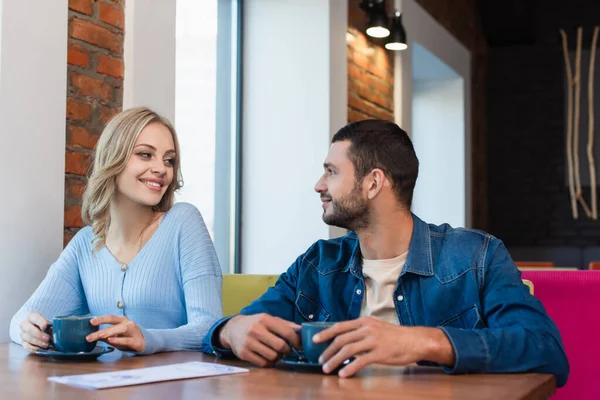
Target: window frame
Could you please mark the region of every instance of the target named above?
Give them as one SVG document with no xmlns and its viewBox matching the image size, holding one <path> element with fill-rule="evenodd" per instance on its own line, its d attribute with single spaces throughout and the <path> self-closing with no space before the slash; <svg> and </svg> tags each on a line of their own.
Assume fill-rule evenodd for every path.
<svg viewBox="0 0 600 400">
<path fill-rule="evenodd" d="M 242 186 L 242 98 L 243 22 L 243 0 L 218 0 L 217 45 L 217 78 L 215 140 L 215 189 L 214 240 L 217 254 L 223 273 L 241 273 L 241 242 Z"/>
</svg>

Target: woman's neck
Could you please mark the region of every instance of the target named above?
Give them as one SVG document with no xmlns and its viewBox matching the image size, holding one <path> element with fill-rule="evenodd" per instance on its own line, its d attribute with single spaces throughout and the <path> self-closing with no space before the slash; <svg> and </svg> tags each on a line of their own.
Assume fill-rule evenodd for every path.
<svg viewBox="0 0 600 400">
<path fill-rule="evenodd" d="M 155 213 L 150 206 L 141 205 L 117 195 L 110 205 L 110 224 L 107 234 L 107 241 L 120 243 L 122 245 L 131 245 L 139 243 L 144 232 L 154 221 Z"/>
</svg>

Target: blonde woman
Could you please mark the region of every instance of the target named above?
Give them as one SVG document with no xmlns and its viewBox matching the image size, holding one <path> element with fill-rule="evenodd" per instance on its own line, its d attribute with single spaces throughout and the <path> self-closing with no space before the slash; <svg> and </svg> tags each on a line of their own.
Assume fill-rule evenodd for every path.
<svg viewBox="0 0 600 400">
<path fill-rule="evenodd" d="M 136 108 L 119 113 L 108 123 L 97 144 L 96 154 L 83 199 L 82 215 L 87 226 L 78 232 L 51 267 L 42 283 L 12 319 L 10 329 L 11 339 L 31 352 L 48 347 L 49 337 L 44 331 L 48 323 L 55 316 L 93 314 L 92 324 L 104 328 L 88 336 L 88 341 L 102 340 L 120 349 L 144 354 L 181 350 L 200 350 L 202 341 L 212 323 L 222 316 L 221 299 L 222 275 L 213 245 L 201 215 L 194 206 L 184 203 L 174 204 L 174 193 L 181 185 L 180 175 L 179 146 L 175 130 L 169 122 L 147 108 Z"/>
</svg>

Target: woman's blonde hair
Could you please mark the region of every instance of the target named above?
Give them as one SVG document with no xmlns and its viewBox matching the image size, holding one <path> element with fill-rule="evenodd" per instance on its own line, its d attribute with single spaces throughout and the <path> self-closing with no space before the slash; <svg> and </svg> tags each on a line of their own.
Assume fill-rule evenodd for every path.
<svg viewBox="0 0 600 400">
<path fill-rule="evenodd" d="M 95 253 L 105 245 L 107 231 L 110 224 L 110 205 L 117 188 L 117 177 L 125 168 L 131 156 L 136 142 L 142 130 L 151 123 L 157 122 L 167 127 L 172 136 L 176 153 L 173 166 L 173 179 L 161 200 L 153 209 L 157 211 L 167 212 L 174 204 L 174 194 L 182 185 L 182 181 L 180 169 L 180 149 L 175 129 L 169 121 L 148 108 L 142 107 L 123 111 L 115 115 L 108 123 L 102 133 L 96 146 L 94 158 L 88 178 L 88 182 L 83 196 L 82 215 L 83 220 L 86 225 L 91 225 L 94 235 L 93 244 Z"/>
</svg>

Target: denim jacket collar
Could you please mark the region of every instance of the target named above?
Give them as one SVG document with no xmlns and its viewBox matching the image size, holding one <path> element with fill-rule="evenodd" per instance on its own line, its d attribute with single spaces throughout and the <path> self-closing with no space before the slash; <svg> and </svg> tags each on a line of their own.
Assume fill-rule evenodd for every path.
<svg viewBox="0 0 600 400">
<path fill-rule="evenodd" d="M 403 269 L 400 275 L 401 276 L 408 272 L 423 276 L 434 276 L 433 261 L 431 251 L 431 235 L 429 225 L 415 215 L 411 214 L 413 218 L 413 230 L 407 260 Z M 344 272 L 350 271 L 354 276 L 361 277 L 362 258 L 359 241 L 355 232 L 351 232 L 346 235 L 346 238 L 355 240 L 354 247 L 350 258 Z"/>
<path fill-rule="evenodd" d="M 412 213 L 413 221 L 413 232 L 409 249 L 407 260 L 400 276 L 401 276 L 408 272 L 423 276 L 433 276 L 434 272 L 431 245 L 431 234 L 429 225 Z"/>
</svg>

